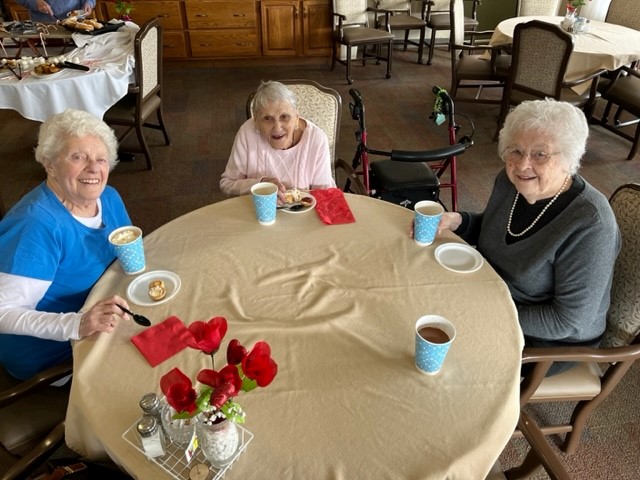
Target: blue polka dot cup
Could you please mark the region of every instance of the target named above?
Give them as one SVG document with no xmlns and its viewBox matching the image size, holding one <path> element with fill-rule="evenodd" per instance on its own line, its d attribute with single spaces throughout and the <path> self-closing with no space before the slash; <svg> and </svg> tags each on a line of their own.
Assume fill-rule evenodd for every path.
<svg viewBox="0 0 640 480">
<path fill-rule="evenodd" d="M 277 193 L 278 188 L 275 184 L 267 182 L 261 182 L 254 185 L 251 189 L 252 196 L 258 222 L 262 225 L 270 225 L 274 224 L 276 219 Z"/>
<path fill-rule="evenodd" d="M 125 274 L 130 275 L 134 275 L 145 271 L 145 259 L 141 228 L 133 226 L 124 226 L 113 231 L 109 236 L 109 241 L 115 249 L 116 255 Z"/>
<path fill-rule="evenodd" d="M 422 373 L 428 375 L 434 375 L 438 373 L 442 367 L 443 363 L 456 334 L 455 327 L 450 321 L 443 317 L 435 315 L 427 315 L 419 318 L 416 323 L 415 328 L 415 364 L 417 369 Z"/>
<path fill-rule="evenodd" d="M 421 246 L 427 246 L 432 244 L 436 235 L 438 226 L 445 208 L 440 203 L 432 201 L 420 201 L 414 205 L 414 239 L 417 244 Z"/>
</svg>

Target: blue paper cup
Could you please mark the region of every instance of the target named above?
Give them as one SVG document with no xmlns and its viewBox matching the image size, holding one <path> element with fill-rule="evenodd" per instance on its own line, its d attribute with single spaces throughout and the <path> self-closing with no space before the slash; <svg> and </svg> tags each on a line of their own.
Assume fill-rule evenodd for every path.
<svg viewBox="0 0 640 480">
<path fill-rule="evenodd" d="M 431 201 L 419 201 L 414 208 L 414 239 L 417 244 L 421 246 L 427 246 L 432 244 L 435 238 L 440 220 L 444 211 L 443 206 L 437 202 Z"/>
<path fill-rule="evenodd" d="M 124 226 L 113 231 L 109 236 L 109 241 L 113 246 L 116 252 L 117 257 L 122 267 L 125 274 L 130 275 L 134 275 L 145 271 L 145 259 L 142 235 L 141 229 L 134 226 Z"/>
<path fill-rule="evenodd" d="M 436 315 L 427 315 L 419 318 L 415 325 L 415 364 L 417 369 L 422 373 L 428 375 L 434 375 L 439 372 L 456 334 L 455 327 L 450 321 L 443 317 Z"/>
<path fill-rule="evenodd" d="M 262 182 L 254 185 L 251 189 L 252 196 L 258 222 L 262 225 L 272 225 L 276 219 L 277 195 L 278 188 L 275 184 L 267 182 Z"/>
</svg>

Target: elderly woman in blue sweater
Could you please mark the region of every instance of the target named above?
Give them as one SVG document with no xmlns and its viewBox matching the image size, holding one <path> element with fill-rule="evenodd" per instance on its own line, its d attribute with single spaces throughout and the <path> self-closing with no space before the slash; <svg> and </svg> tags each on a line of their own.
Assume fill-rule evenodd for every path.
<svg viewBox="0 0 640 480">
<path fill-rule="evenodd" d="M 68 13 L 77 10 L 81 10 L 88 15 L 92 12 L 96 4 L 96 0 L 19 0 L 17 2 L 29 10 L 31 20 L 35 22 L 48 23 L 54 23 L 58 20 L 62 20 L 66 18 Z"/>
<path fill-rule="evenodd" d="M 508 285 L 517 310 L 527 346 L 562 346 L 569 345 L 598 346 L 605 328 L 614 264 L 622 242 L 615 218 L 606 198 L 577 173 L 586 146 L 588 127 L 584 114 L 573 105 L 548 99 L 521 103 L 510 113 L 500 134 L 498 148 L 506 167 L 497 176 L 489 201 L 483 213 L 446 212 L 438 230 L 452 230 L 478 249 Z M 548 374 L 555 374 L 572 367 L 571 363 L 555 363 Z"/>
</svg>

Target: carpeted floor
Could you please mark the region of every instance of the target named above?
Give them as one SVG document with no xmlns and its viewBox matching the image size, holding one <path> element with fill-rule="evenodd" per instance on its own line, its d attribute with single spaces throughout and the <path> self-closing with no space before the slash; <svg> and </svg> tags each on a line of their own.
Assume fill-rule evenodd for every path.
<svg viewBox="0 0 640 480">
<path fill-rule="evenodd" d="M 346 84 L 344 68 L 338 65 L 333 73 L 326 64 L 320 65 L 267 67 L 261 66 L 215 68 L 201 64 L 165 63 L 164 82 L 165 113 L 172 141 L 172 146 L 164 147 L 159 132 L 150 132 L 147 137 L 153 149 L 154 170 L 148 173 L 140 156 L 132 162 L 122 162 L 111 175 L 109 182 L 121 192 L 134 222 L 146 233 L 183 214 L 224 198 L 217 187 L 236 132 L 245 118 L 245 99 L 263 79 L 308 78 L 338 90 L 343 99 L 342 123 L 337 151 L 339 157 L 351 161 L 356 144 L 354 134 L 356 125 L 349 113 L 349 88 L 357 88 L 364 98 L 370 146 L 384 150 L 395 149 L 415 150 L 432 148 L 447 144 L 446 127 L 437 126 L 429 118 L 434 98 L 430 88 L 435 85 L 449 87 L 449 57 L 446 51 L 438 49 L 432 66 L 417 65 L 415 51 L 395 53 L 392 79 L 384 79 L 384 65 L 354 66 L 355 84 L 350 86 Z M 576 480 L 630 480 L 640 478 L 640 365 L 635 365 L 610 397 L 592 416 L 578 452 L 571 456 L 559 455 Z M 456 108 L 462 134 L 472 134 L 466 116 L 475 123 L 474 144 L 459 160 L 459 201 L 461 210 L 481 210 L 489 195 L 495 175 L 502 167 L 493 138 L 498 110 L 498 105 L 482 105 L 458 102 Z M 0 115 L 0 195 L 8 207 L 45 178 L 42 168 L 32 159 L 38 124 L 23 119 L 13 111 L 1 110 Z M 631 161 L 625 160 L 631 143 L 597 127 L 593 127 L 581 174 L 608 197 L 619 184 L 640 180 L 640 156 Z M 524 440 L 512 440 L 500 458 L 504 468 L 518 464 L 524 455 Z M 561 411 L 548 405 L 536 408 L 536 415 L 542 417 L 560 415 Z M 495 89 L 485 93 L 497 99 L 501 93 Z M 531 478 L 548 478 L 542 474 Z"/>
</svg>

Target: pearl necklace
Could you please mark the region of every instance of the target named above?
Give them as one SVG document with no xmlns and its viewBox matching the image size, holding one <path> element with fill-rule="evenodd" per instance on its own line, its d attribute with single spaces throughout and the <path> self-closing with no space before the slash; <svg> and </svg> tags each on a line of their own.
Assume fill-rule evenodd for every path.
<svg viewBox="0 0 640 480">
<path fill-rule="evenodd" d="M 516 192 L 515 198 L 510 211 L 508 219 L 507 230 L 508 234 L 514 237 L 519 237 L 523 235 L 533 228 L 547 210 L 556 200 L 559 196 L 564 190 L 569 180 L 570 176 L 567 176 L 564 182 L 558 192 L 554 196 L 551 200 L 543 209 L 534 220 L 531 224 L 520 233 L 516 234 L 511 231 L 511 226 L 513 214 L 516 206 L 517 201 L 519 197 L 519 192 Z"/>
</svg>

